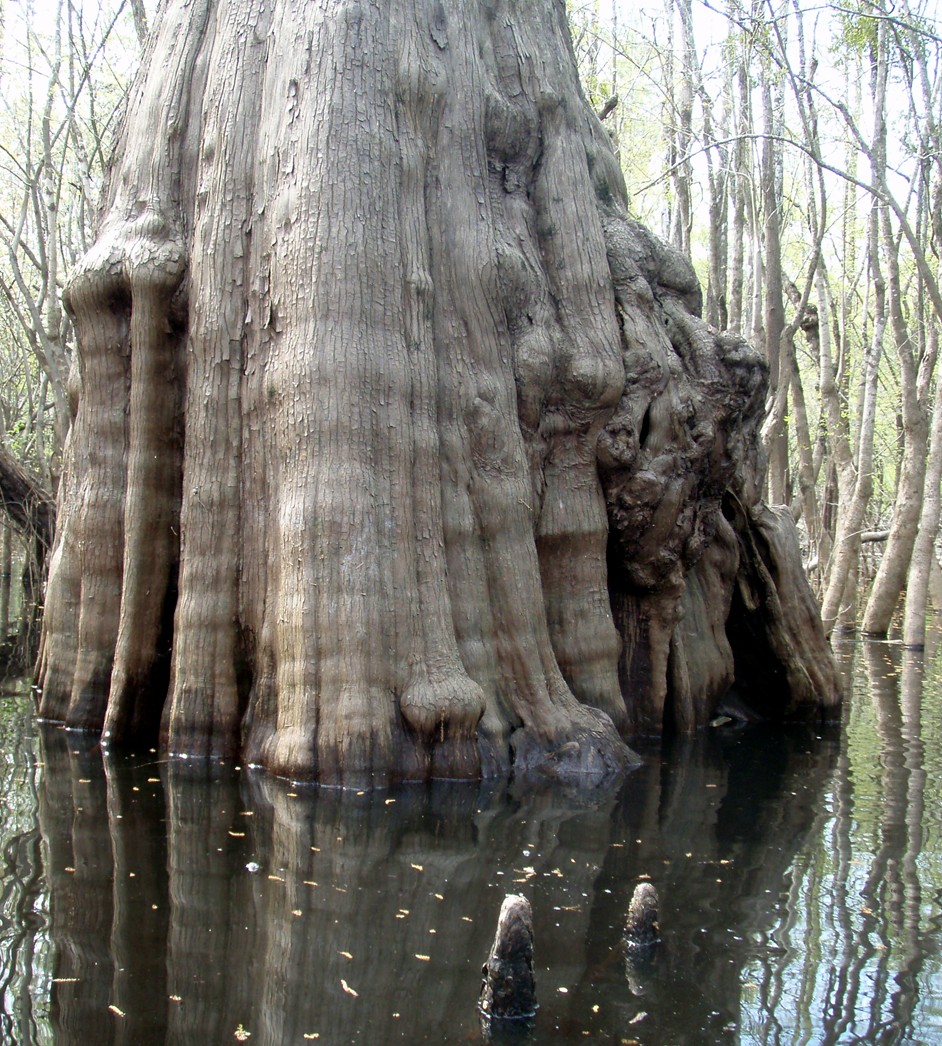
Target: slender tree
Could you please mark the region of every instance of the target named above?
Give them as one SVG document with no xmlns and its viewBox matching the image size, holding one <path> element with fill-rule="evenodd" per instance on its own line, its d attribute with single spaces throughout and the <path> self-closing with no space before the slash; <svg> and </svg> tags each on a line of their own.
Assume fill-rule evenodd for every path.
<svg viewBox="0 0 942 1046">
<path fill-rule="evenodd" d="M 891 62 L 904 74 L 911 100 L 909 115 L 918 150 L 915 174 L 904 201 L 890 190 L 886 150 L 875 153 L 874 181 L 880 195 L 880 229 L 887 270 L 891 326 L 899 367 L 903 450 L 887 545 L 868 600 L 862 624 L 865 631 L 885 636 L 904 588 L 922 516 L 930 430 L 929 417 L 938 348 L 938 327 L 942 322 L 942 293 L 938 279 L 938 257 L 942 244 L 939 218 L 934 213 L 942 193 L 942 136 L 939 131 L 940 65 L 930 71 L 924 37 L 918 26 L 893 24 L 887 17 L 878 20 L 876 62 L 885 81 Z M 916 295 L 907 294 L 905 271 L 908 254 L 919 278 Z M 878 103 L 886 106 L 885 90 Z"/>
<path fill-rule="evenodd" d="M 931 429 L 923 499 L 913 551 L 908 570 L 903 629 L 903 641 L 908 648 L 921 649 L 925 644 L 926 618 L 933 567 L 937 567 L 935 556 L 935 541 L 940 521 L 940 487 L 942 481 L 942 383 L 937 382 L 932 410 Z M 938 339 L 937 327 L 929 335 Z"/>
</svg>

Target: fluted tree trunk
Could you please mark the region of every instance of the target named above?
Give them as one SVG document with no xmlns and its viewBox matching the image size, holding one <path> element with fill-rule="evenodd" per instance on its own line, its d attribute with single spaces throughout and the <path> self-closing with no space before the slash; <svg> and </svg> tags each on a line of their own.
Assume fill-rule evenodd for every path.
<svg viewBox="0 0 942 1046">
<path fill-rule="evenodd" d="M 628 219 L 624 187 L 604 129 L 581 95 L 562 2 L 477 0 L 453 16 L 442 2 L 177 0 L 162 7 L 130 107 L 97 241 L 71 279 L 67 300 L 79 333 L 78 402 L 61 494 L 60 532 L 48 588 L 40 713 L 121 743 L 157 736 L 169 754 L 208 757 L 234 754 L 288 776 L 361 787 L 395 780 L 536 770 L 591 779 L 632 764 L 621 735 L 642 723 L 657 733 L 671 714 L 668 660 L 687 576 L 723 523 L 722 502 L 746 530 L 762 526 L 756 434 L 766 372 L 742 341 L 719 337 L 698 318 L 700 294 L 690 265 Z M 777 712 L 820 715 L 837 703 L 836 678 L 818 626 L 808 625 L 813 665 Z M 734 680 L 721 672 L 712 688 L 682 686 L 686 726 L 701 725 Z M 724 543 L 723 594 L 730 605 L 737 566 L 757 543 Z M 787 634 L 789 616 L 773 598 L 763 613 Z M 787 566 L 780 588 L 807 591 Z"/>
</svg>

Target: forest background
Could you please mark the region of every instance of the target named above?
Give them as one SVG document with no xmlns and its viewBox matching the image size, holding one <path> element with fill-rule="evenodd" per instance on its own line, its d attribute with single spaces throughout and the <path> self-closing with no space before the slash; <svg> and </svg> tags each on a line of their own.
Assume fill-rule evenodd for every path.
<svg viewBox="0 0 942 1046">
<path fill-rule="evenodd" d="M 807 573 L 820 599 L 826 630 L 857 628 L 881 636 L 898 627 L 907 646 L 923 645 L 928 610 L 942 610 L 942 572 L 938 560 L 942 434 L 938 361 L 942 298 L 942 27 L 934 2 L 813 4 L 806 0 L 654 0 L 639 7 L 616 0 L 568 0 L 569 17 L 586 94 L 613 138 L 636 217 L 693 258 L 703 287 L 707 322 L 743 334 L 769 361 L 770 392 L 763 438 L 769 459 L 767 500 L 790 507 L 800 527 Z M 28 665 L 37 639 L 46 553 L 51 545 L 55 495 L 72 414 L 69 379 L 74 332 L 59 298 L 69 270 L 89 244 L 127 85 L 138 63 L 156 7 L 141 0 L 0 0 L 0 629 L 1 655 Z"/>
</svg>

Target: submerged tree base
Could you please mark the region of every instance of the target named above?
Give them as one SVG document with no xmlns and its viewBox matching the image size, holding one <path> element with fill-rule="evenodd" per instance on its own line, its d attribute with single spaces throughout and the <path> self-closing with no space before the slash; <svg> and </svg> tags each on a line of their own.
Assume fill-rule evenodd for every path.
<svg viewBox="0 0 942 1046">
<path fill-rule="evenodd" d="M 838 707 L 838 683 L 788 519 L 762 506 L 758 432 L 766 391 L 765 365 L 743 341 L 714 332 L 699 319 L 700 293 L 691 265 L 628 217 L 624 184 L 605 132 L 581 95 L 562 2 L 476 0 L 451 19 L 440 0 L 293 3 L 289 0 L 174 0 L 164 6 L 132 99 L 97 241 L 72 278 L 66 299 L 78 332 L 75 408 L 46 604 L 40 715 L 100 734 L 104 744 L 159 742 L 164 753 L 199 758 L 236 755 L 280 775 L 359 788 L 433 777 L 473 778 L 526 770 L 577 780 L 602 778 L 634 764 L 626 738 L 704 726 L 730 693 L 764 717 L 822 717 Z"/>
</svg>

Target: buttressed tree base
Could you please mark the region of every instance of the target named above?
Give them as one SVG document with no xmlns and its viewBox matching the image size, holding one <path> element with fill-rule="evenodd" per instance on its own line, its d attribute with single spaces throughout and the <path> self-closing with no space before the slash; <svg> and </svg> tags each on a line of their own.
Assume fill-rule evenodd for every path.
<svg viewBox="0 0 942 1046">
<path fill-rule="evenodd" d="M 767 388 L 765 365 L 743 341 L 712 331 L 699 318 L 700 292 L 690 264 L 628 217 L 625 187 L 604 128 L 581 95 L 562 0 L 171 0 L 164 6 L 131 98 L 95 244 L 72 276 L 65 298 L 78 332 L 71 433 L 45 610 L 40 715 L 116 743 L 159 743 L 166 754 L 195 758 L 235 756 L 286 777 L 359 787 L 435 777 L 465 778 L 532 771 L 592 781 L 633 764 L 626 738 L 703 726 L 725 700 L 765 717 L 825 717 L 839 702 L 837 679 L 787 515 L 762 506 L 759 426 Z"/>
</svg>

